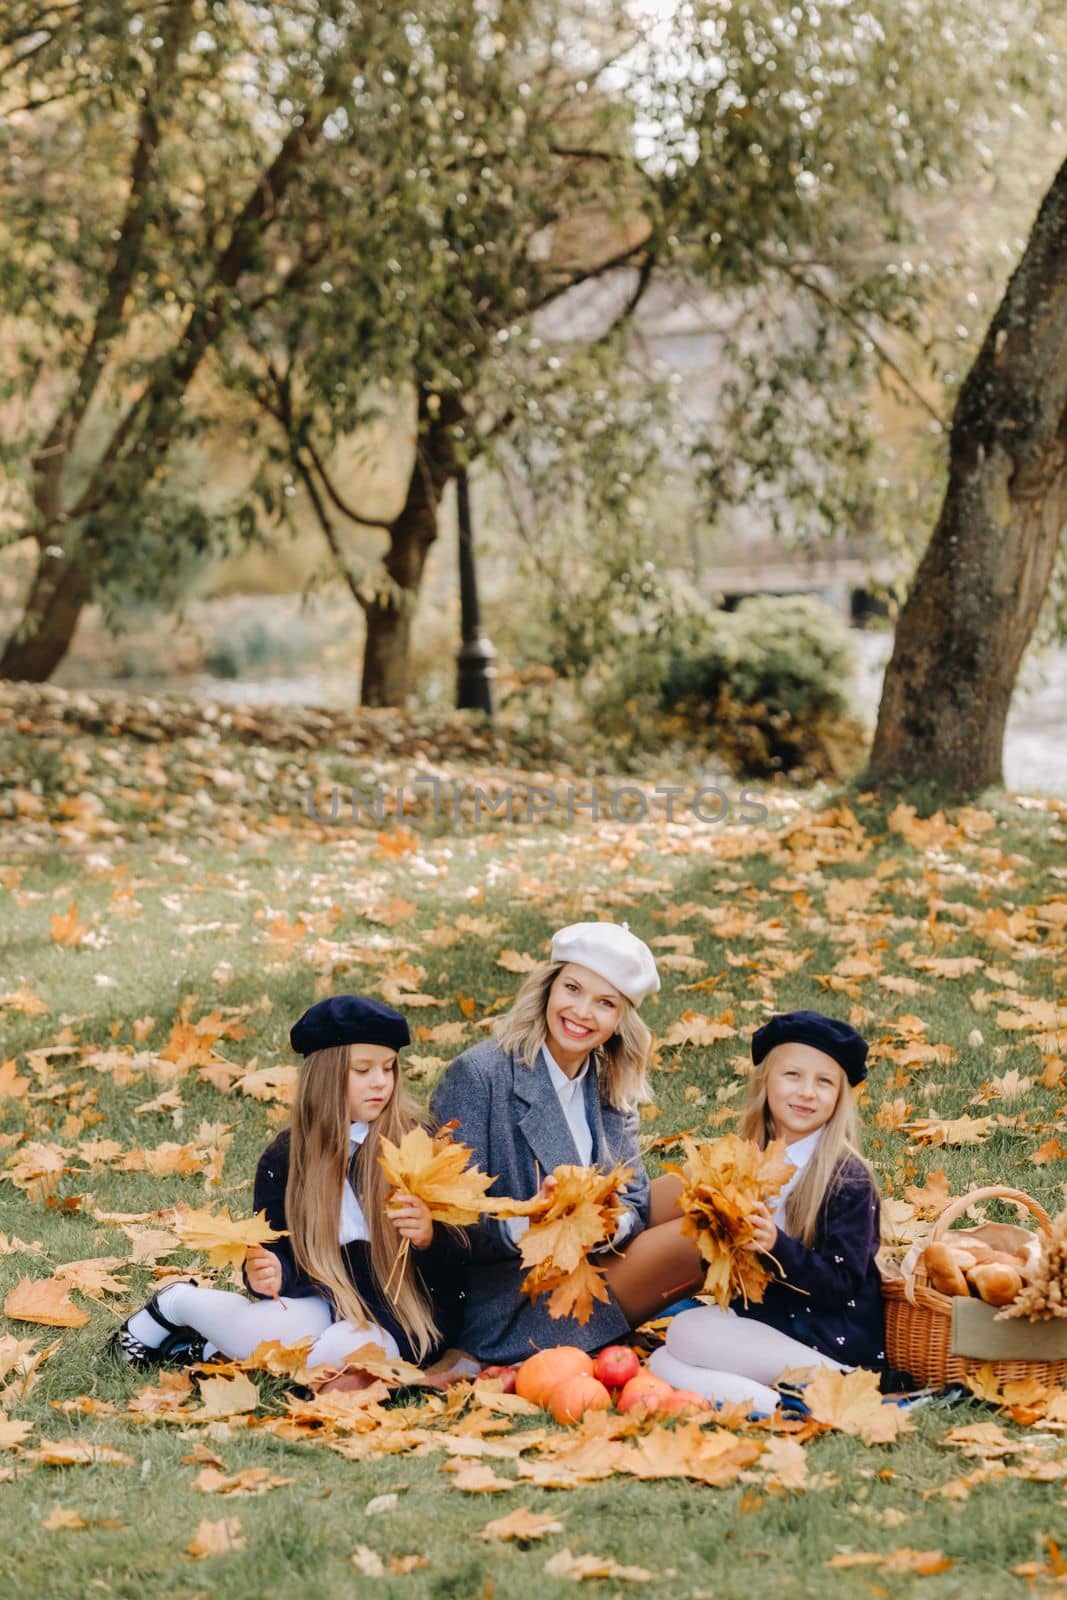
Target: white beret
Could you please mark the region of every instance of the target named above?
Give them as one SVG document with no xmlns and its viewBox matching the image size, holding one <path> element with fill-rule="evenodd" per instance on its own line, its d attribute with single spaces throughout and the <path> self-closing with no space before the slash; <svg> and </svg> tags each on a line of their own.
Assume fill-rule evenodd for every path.
<svg viewBox="0 0 1067 1600">
<path fill-rule="evenodd" d="M 624 926 L 607 922 L 591 922 L 571 925 L 558 931 L 552 939 L 551 958 L 553 962 L 570 962 L 586 967 L 604 979 L 637 1006 L 649 995 L 660 991 L 660 981 L 654 958 L 648 946 Z"/>
</svg>

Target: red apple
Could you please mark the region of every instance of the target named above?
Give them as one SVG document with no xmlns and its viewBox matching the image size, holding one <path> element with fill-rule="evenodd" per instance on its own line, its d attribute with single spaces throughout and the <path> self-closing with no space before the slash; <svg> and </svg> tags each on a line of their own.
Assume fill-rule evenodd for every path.
<svg viewBox="0 0 1067 1600">
<path fill-rule="evenodd" d="M 594 1376 L 609 1389 L 620 1389 L 637 1376 L 641 1370 L 638 1355 L 630 1346 L 611 1345 L 601 1350 L 594 1360 Z"/>
<path fill-rule="evenodd" d="M 492 1365 L 483 1369 L 479 1375 L 479 1379 L 495 1379 L 499 1381 L 503 1393 L 510 1394 L 515 1392 L 517 1368 L 511 1365 Z"/>
</svg>

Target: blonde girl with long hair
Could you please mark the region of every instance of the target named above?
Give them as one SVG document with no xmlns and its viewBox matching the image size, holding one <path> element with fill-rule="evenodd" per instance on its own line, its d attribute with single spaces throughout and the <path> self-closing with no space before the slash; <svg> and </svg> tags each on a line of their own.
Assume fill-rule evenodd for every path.
<svg viewBox="0 0 1067 1600">
<path fill-rule="evenodd" d="M 455 1301 L 456 1256 L 463 1248 L 452 1231 L 435 1229 L 425 1203 L 406 1193 L 390 1191 L 377 1157 L 382 1137 L 396 1142 L 419 1121 L 402 1087 L 399 1052 L 411 1039 L 405 1017 L 388 1006 L 360 996 L 337 996 L 310 1007 L 291 1030 L 291 1047 L 304 1058 L 290 1127 L 274 1140 L 259 1160 L 252 1207 L 288 1237 L 247 1251 L 244 1277 L 256 1299 L 182 1282 L 163 1288 L 114 1334 L 111 1349 L 118 1359 L 134 1367 L 208 1359 L 215 1353 L 243 1359 L 264 1339 L 290 1344 L 311 1338 L 307 1365 L 341 1368 L 362 1344 L 376 1343 L 392 1355 L 425 1365 L 439 1355 Z M 403 1241 L 411 1245 L 401 1270 L 394 1270 Z"/>
<path fill-rule="evenodd" d="M 638 1106 L 650 1097 L 646 1076 L 652 1036 L 637 1009 L 660 985 L 652 950 L 626 927 L 610 923 L 579 923 L 560 930 L 553 936 L 550 961 L 529 973 L 509 1011 L 498 1022 L 493 1039 L 479 1043 L 452 1062 L 432 1098 L 432 1111 L 442 1122 L 457 1121 L 457 1137 L 472 1148 L 478 1167 L 496 1177 L 491 1193 L 525 1199 L 550 1188 L 554 1167 L 570 1163 L 609 1169 L 620 1162 L 630 1173 L 618 1197 L 624 1210 L 616 1235 L 599 1254 L 608 1294 L 583 1324 L 572 1318 L 551 1319 L 544 1301 L 525 1298 L 519 1243 L 526 1219 L 485 1219 L 468 1231 L 472 1259 L 465 1286 L 458 1343 L 475 1358 L 491 1364 L 517 1362 L 536 1349 L 564 1343 L 591 1350 L 627 1337 L 637 1325 L 695 1286 L 704 1277 L 696 1247 L 682 1235 L 677 1203 L 679 1179 L 668 1176 L 649 1182 L 638 1143 Z"/>
<path fill-rule="evenodd" d="M 775 1200 L 755 1212 L 753 1248 L 773 1275 L 763 1302 L 725 1310 L 708 1305 L 680 1312 L 669 1324 L 665 1345 L 653 1353 L 649 1364 L 663 1379 L 721 1402 L 749 1400 L 760 1413 L 771 1414 L 780 1399 L 773 1387 L 785 1370 L 823 1366 L 846 1370 L 859 1366 L 885 1372 L 884 1325 L 880 1280 L 875 1258 L 880 1242 L 880 1210 L 876 1182 L 860 1151 L 858 1115 L 853 1091 L 867 1076 L 867 1042 L 848 1024 L 812 1011 L 777 1015 L 752 1036 L 753 1067 L 739 1132 L 764 1147 L 773 1139 L 784 1139 L 794 1171 Z"/>
</svg>

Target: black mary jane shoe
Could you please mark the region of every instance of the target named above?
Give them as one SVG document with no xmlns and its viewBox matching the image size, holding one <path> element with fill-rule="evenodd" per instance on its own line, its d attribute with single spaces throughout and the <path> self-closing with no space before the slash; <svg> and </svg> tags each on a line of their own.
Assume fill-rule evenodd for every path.
<svg viewBox="0 0 1067 1600">
<path fill-rule="evenodd" d="M 110 1337 L 105 1347 L 106 1354 L 119 1364 L 140 1371 L 163 1365 L 191 1366 L 202 1360 L 206 1340 L 192 1328 L 172 1322 L 159 1307 L 159 1295 L 162 1290 L 154 1294 L 142 1309 L 167 1333 L 159 1346 L 148 1346 L 130 1331 L 128 1318 Z"/>
</svg>

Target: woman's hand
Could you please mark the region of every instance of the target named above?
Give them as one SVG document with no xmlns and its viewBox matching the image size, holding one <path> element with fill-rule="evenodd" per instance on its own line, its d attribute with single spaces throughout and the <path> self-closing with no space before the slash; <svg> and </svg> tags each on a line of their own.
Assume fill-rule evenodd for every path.
<svg viewBox="0 0 1067 1600">
<path fill-rule="evenodd" d="M 390 1198 L 386 1207 L 387 1215 L 401 1236 L 417 1249 L 424 1249 L 429 1246 L 433 1236 L 433 1221 L 428 1207 L 424 1201 L 398 1189 Z"/>
<path fill-rule="evenodd" d="M 250 1289 L 259 1296 L 275 1298 L 279 1295 L 282 1283 L 282 1265 L 277 1255 L 260 1245 L 252 1245 L 247 1248 L 244 1263 L 245 1273 Z"/>
<path fill-rule="evenodd" d="M 550 1202 L 558 1186 L 558 1181 L 554 1175 L 548 1174 L 543 1180 L 538 1191 L 533 1198 L 542 1203 Z"/>
<path fill-rule="evenodd" d="M 749 1219 L 753 1238 L 745 1248 L 767 1254 L 772 1254 L 777 1240 L 778 1230 L 765 1203 L 759 1203 L 750 1214 Z"/>
</svg>

